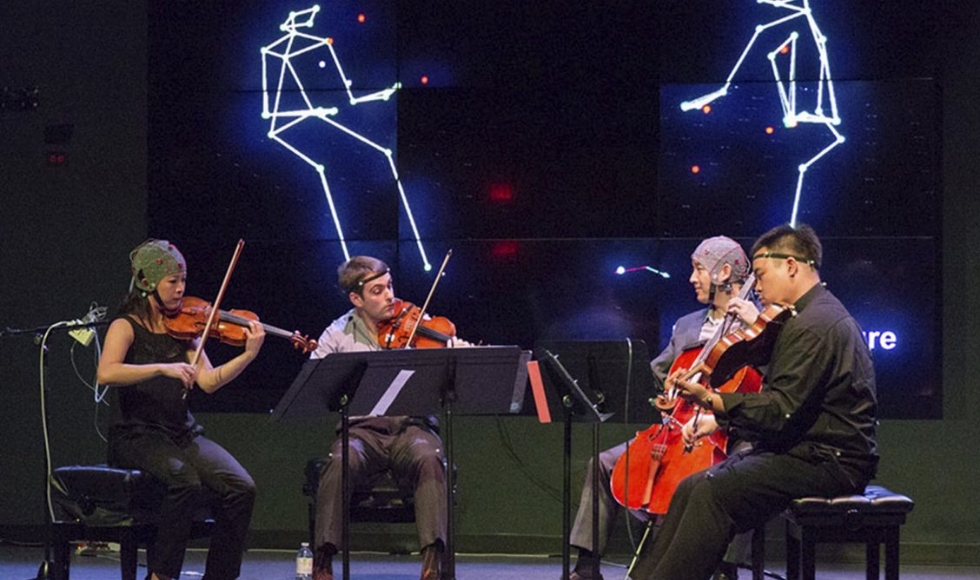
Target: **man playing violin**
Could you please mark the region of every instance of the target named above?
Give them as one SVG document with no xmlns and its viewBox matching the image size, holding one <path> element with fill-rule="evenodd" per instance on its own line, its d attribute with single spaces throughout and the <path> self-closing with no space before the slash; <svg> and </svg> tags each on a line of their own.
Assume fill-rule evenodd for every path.
<svg viewBox="0 0 980 580">
<path fill-rule="evenodd" d="M 266 336 L 262 325 L 252 320 L 245 330 L 246 342 L 242 353 L 214 369 L 202 349 L 197 366 L 189 363 L 201 339 L 183 340 L 168 335 L 163 319 L 180 308 L 186 284 L 186 262 L 177 248 L 165 240 L 147 240 L 130 253 L 132 276 L 131 288 L 116 319 L 109 326 L 97 371 L 97 382 L 116 387 L 118 399 L 113 408 L 108 453 L 111 466 L 139 469 L 149 473 L 166 486 L 167 493 L 159 513 L 158 532 L 148 556 L 148 579 L 165 580 L 179 577 L 193 517 L 202 503 L 202 491 L 206 490 L 217 496 L 218 502 L 204 577 L 209 580 L 233 580 L 239 576 L 243 550 L 255 497 L 255 485 L 248 472 L 224 449 L 202 435 L 203 429 L 189 412 L 185 393 L 196 384 L 204 391 L 211 394 L 238 376 L 256 357 Z"/>
<path fill-rule="evenodd" d="M 435 417 L 412 417 L 365 416 L 350 418 L 349 473 L 353 489 L 359 482 L 369 481 L 389 470 L 401 484 L 411 485 L 414 490 L 416 521 L 422 557 L 422 580 L 438 580 L 447 530 L 446 489 L 442 443 L 438 433 L 438 423 Z M 353 305 L 352 309 L 334 321 L 325 329 L 311 358 L 322 358 L 332 353 L 380 350 L 379 326 L 394 317 L 396 303 L 390 271 L 385 263 L 373 257 L 355 256 L 338 268 L 338 284 Z M 314 580 L 332 580 L 332 558 L 341 542 L 343 497 L 342 493 L 341 442 L 338 438 L 331 451 L 332 460 L 321 475 L 316 500 L 317 512 L 315 537 Z"/>
<path fill-rule="evenodd" d="M 712 411 L 720 427 L 734 430 L 754 443 L 750 449 L 732 453 L 725 461 L 683 480 L 674 495 L 660 531 L 652 544 L 645 546 L 631 577 L 637 580 L 698 580 L 710 577 L 734 534 L 755 528 L 786 508 L 795 497 L 832 496 L 861 492 L 875 474 L 878 459 L 875 436 L 876 410 L 875 379 L 870 353 L 857 324 L 838 299 L 822 285 L 819 274 L 823 249 L 814 231 L 807 226 L 782 225 L 762 235 L 752 246 L 752 266 L 763 305 L 777 304 L 792 308 L 796 314 L 785 322 L 775 341 L 765 376 L 766 386 L 760 393 L 716 393 L 696 383 L 679 379 L 683 369 L 667 378 L 666 386 L 676 388 L 680 396 Z M 692 437 L 708 435 L 701 428 Z"/>
<path fill-rule="evenodd" d="M 663 386 L 674 360 L 687 350 L 704 344 L 720 327 L 727 312 L 732 312 L 748 323 L 754 322 L 758 311 L 753 303 L 735 297 L 749 273 L 749 262 L 740 245 L 730 238 L 719 236 L 703 240 L 691 255 L 692 271 L 689 280 L 693 287 L 698 301 L 706 307 L 683 316 L 675 323 L 668 346 L 650 363 L 657 385 Z M 590 461 L 580 502 L 571 535 L 571 544 L 580 551 L 575 568 L 570 576 L 571 580 L 590 580 L 594 578 L 594 570 L 598 570 L 598 560 L 608 541 L 619 506 L 612 494 L 609 481 L 614 467 L 629 444 L 624 443 L 600 453 L 599 520 L 599 554 L 592 554 L 592 462 Z M 713 419 L 707 414 L 701 417 L 698 424 L 713 423 Z M 689 431 L 693 428 L 690 422 L 685 428 Z"/>
</svg>

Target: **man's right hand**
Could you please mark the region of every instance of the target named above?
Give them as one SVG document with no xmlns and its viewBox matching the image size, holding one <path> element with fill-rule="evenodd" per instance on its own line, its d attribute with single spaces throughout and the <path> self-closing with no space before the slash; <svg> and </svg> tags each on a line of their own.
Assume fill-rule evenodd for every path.
<svg viewBox="0 0 980 580">
<path fill-rule="evenodd" d="M 694 417 L 685 424 L 682 429 L 682 436 L 685 446 L 691 447 L 699 439 L 714 434 L 719 427 L 713 414 L 708 414 L 702 413 Z"/>
</svg>

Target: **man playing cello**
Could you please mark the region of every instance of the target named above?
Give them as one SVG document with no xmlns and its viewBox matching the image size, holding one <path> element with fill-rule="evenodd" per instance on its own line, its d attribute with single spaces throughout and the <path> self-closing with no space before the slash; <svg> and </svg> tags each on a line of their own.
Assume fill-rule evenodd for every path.
<svg viewBox="0 0 980 580">
<path fill-rule="evenodd" d="M 645 546 L 631 575 L 635 580 L 703 580 L 710 577 L 734 534 L 757 527 L 781 511 L 795 498 L 807 496 L 833 496 L 860 492 L 875 475 L 878 458 L 876 451 L 876 402 L 874 373 L 869 350 L 858 325 L 837 298 L 822 285 L 819 272 L 823 247 L 811 227 L 783 225 L 764 233 L 752 246 L 752 266 L 763 305 L 780 304 L 796 311 L 777 335 L 766 372 L 766 388 L 760 393 L 714 393 L 701 385 L 679 379 L 681 370 L 668 378 L 666 387 L 678 389 L 679 395 L 713 412 L 722 428 L 734 428 L 754 441 L 751 450 L 737 452 L 713 467 L 685 478 L 676 491 L 654 543 Z"/>
<path fill-rule="evenodd" d="M 749 262 L 740 245 L 730 238 L 719 236 L 702 241 L 691 256 L 692 272 L 689 281 L 695 290 L 697 301 L 707 306 L 682 317 L 675 323 L 668 346 L 650 363 L 657 384 L 663 386 L 674 360 L 688 349 L 702 345 L 712 336 L 721 325 L 726 313 L 731 311 L 750 324 L 755 319 L 758 311 L 752 302 L 735 297 L 749 273 Z M 624 443 L 600 453 L 600 489 L 594 491 L 591 486 L 593 465 L 590 461 L 578 510 L 571 534 L 571 543 L 579 552 L 575 568 L 570 576 L 571 580 L 593 580 L 593 571 L 608 541 L 619 506 L 612 493 L 610 486 L 611 473 L 619 458 L 626 450 L 628 444 Z M 598 493 L 599 513 L 599 554 L 592 554 L 592 492 Z M 703 431 L 706 424 L 715 425 L 710 415 L 703 415 L 698 422 L 698 430 Z M 685 430 L 691 432 L 692 425 L 687 425 Z"/>
</svg>

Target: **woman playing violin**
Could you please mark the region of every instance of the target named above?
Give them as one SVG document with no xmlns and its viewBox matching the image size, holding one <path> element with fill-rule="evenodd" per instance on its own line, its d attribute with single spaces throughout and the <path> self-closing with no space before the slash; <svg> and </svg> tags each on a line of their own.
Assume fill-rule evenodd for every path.
<svg viewBox="0 0 980 580">
<path fill-rule="evenodd" d="M 416 520 L 422 557 L 422 580 L 438 580 L 440 571 L 441 555 L 447 535 L 446 489 L 441 438 L 438 434 L 438 425 L 434 417 L 372 417 L 351 417 L 349 432 L 349 472 L 353 488 L 361 481 L 390 469 L 397 480 L 411 485 L 414 489 Z M 330 324 L 319 337 L 317 349 L 310 356 L 315 360 L 333 353 L 381 350 L 385 330 L 405 305 L 395 298 L 392 278 L 388 266 L 380 260 L 367 256 L 355 256 L 338 268 L 338 285 L 354 307 Z M 321 475 L 318 490 L 314 566 L 314 580 L 332 580 L 332 558 L 341 542 L 342 517 L 341 442 L 338 438 L 331 450 L 332 461 Z M 458 340 L 450 334 L 446 346 L 453 346 Z"/>
<path fill-rule="evenodd" d="M 97 372 L 99 382 L 119 388 L 109 438 L 109 463 L 115 467 L 136 468 L 150 473 L 168 488 L 160 514 L 159 526 L 147 566 L 151 580 L 179 578 L 192 519 L 201 504 L 202 491 L 216 495 L 221 506 L 212 514 L 216 523 L 211 539 L 205 578 L 212 580 L 232 580 L 238 577 L 255 496 L 255 484 L 245 469 L 225 449 L 201 435 L 203 431 L 189 411 L 185 393 L 196 384 L 204 391 L 211 394 L 238 376 L 256 357 L 266 336 L 263 327 L 253 320 L 245 331 L 247 339 L 242 353 L 218 367 L 213 367 L 202 350 L 196 367 L 189 363 L 200 339 L 179 340 L 167 334 L 163 319 L 180 308 L 186 282 L 186 262 L 177 248 L 165 240 L 148 240 L 131 252 L 132 279 L 130 292 L 107 332 Z"/>
<path fill-rule="evenodd" d="M 682 317 L 675 323 L 668 346 L 650 363 L 656 382 L 666 387 L 667 375 L 673 363 L 683 352 L 708 340 L 721 325 L 727 311 L 734 312 L 747 323 L 754 321 L 759 311 L 752 302 L 735 297 L 749 273 L 749 262 L 740 245 L 730 238 L 719 236 L 703 240 L 691 255 L 692 272 L 689 278 L 697 299 L 705 307 Z M 572 580 L 594 580 L 599 560 L 611 533 L 620 506 L 614 498 L 609 482 L 614 466 L 627 449 L 627 442 L 600 453 L 600 489 L 594 491 L 599 495 L 599 554 L 593 554 L 592 519 L 592 465 L 590 461 L 577 514 L 571 534 L 571 543 L 580 553 L 574 571 L 570 576 Z M 698 426 L 713 424 L 714 418 L 704 414 L 698 420 Z M 690 433 L 694 427 L 694 420 L 684 426 L 686 432 Z M 733 561 L 742 556 L 733 552 L 731 557 Z"/>
</svg>

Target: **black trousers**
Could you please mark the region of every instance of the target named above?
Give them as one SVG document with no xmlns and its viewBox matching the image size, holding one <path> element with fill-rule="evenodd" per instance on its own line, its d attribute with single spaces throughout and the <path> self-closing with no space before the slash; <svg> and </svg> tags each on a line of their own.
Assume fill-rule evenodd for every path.
<svg viewBox="0 0 980 580">
<path fill-rule="evenodd" d="M 447 506 L 446 485 L 441 438 L 426 427 L 410 423 L 404 417 L 371 417 L 359 419 L 349 432 L 349 471 L 352 487 L 369 482 L 390 470 L 400 485 L 414 490 L 416 523 L 421 549 L 440 541 L 445 544 L 447 532 Z M 331 461 L 321 475 L 317 495 L 316 542 L 318 548 L 330 544 L 335 549 L 341 544 L 342 526 L 342 483 L 341 440 L 337 439 L 331 450 Z"/>
<path fill-rule="evenodd" d="M 210 504 L 215 525 L 211 538 L 204 579 L 209 580 L 233 580 L 239 576 L 244 546 L 255 498 L 255 485 L 251 477 L 235 458 L 219 445 L 200 435 L 191 435 L 177 442 L 163 431 L 145 429 L 112 432 L 109 443 L 109 463 L 117 467 L 136 468 L 149 473 L 166 485 L 167 493 L 161 512 L 155 541 L 148 551 L 148 571 L 172 578 L 179 578 L 193 517 L 210 496 L 215 499 Z"/>
<path fill-rule="evenodd" d="M 832 459 L 817 456 L 806 458 L 761 451 L 737 453 L 707 470 L 694 474 L 683 480 L 676 491 L 659 532 L 651 544 L 645 546 L 631 575 L 634 580 L 707 580 L 721 561 L 729 542 L 736 533 L 753 529 L 785 509 L 793 499 L 806 496 L 832 496 L 855 492 L 864 487 L 867 481 L 857 481 Z"/>
</svg>

